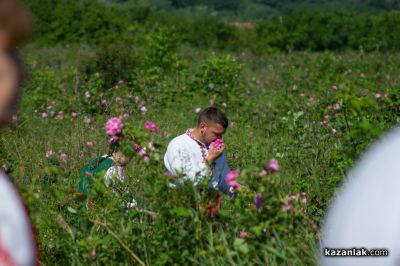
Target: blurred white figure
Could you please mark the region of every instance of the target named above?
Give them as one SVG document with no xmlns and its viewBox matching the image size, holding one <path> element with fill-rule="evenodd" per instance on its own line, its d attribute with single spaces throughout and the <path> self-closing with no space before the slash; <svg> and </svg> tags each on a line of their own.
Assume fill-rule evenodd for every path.
<svg viewBox="0 0 400 266">
<path fill-rule="evenodd" d="M 29 219 L 25 209 L 19 196 L 13 185 L 9 181 L 7 176 L 0 172 L 0 266 L 23 265 L 35 265 L 35 245 L 33 237 L 33 234 Z"/>
<path fill-rule="evenodd" d="M 16 107 L 20 93 L 19 88 L 24 75 L 22 67 L 15 55 L 15 47 L 28 38 L 31 32 L 31 18 L 29 12 L 22 6 L 18 0 L 0 0 L 0 127 L 3 128 L 9 124 L 15 116 Z M 23 266 L 36 265 L 36 247 L 29 217 L 17 191 L 6 174 L 0 170 L 0 266 L 10 266 L 19 265 Z"/>
<path fill-rule="evenodd" d="M 365 266 L 372 265 L 400 265 L 400 128 L 396 128 L 373 145 L 370 149 L 361 159 L 349 175 L 328 212 L 321 246 L 321 263 L 326 266 L 337 265 Z M 360 248 L 373 249 L 388 249 L 390 255 L 375 257 L 331 257 L 325 256 L 325 248 L 342 249 Z"/>
</svg>

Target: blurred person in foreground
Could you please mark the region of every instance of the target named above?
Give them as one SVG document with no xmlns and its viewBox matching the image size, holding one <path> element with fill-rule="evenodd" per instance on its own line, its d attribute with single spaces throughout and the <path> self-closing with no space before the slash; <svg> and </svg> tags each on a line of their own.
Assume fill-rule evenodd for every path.
<svg viewBox="0 0 400 266">
<path fill-rule="evenodd" d="M 0 127 L 4 129 L 12 120 L 13 115 L 15 115 L 17 102 L 19 97 L 19 88 L 24 77 L 24 72 L 22 64 L 18 59 L 15 52 L 16 46 L 20 44 L 30 36 L 31 32 L 31 17 L 29 12 L 16 0 L 0 0 Z M 30 220 L 25 207 L 15 187 L 11 182 L 6 173 L 0 170 L 0 265 L 4 266 L 19 265 L 36 265 L 36 247 Z"/>
<path fill-rule="evenodd" d="M 328 212 L 322 236 L 322 241 L 320 247 L 322 265 L 350 265 L 354 266 L 383 265 L 400 265 L 400 197 L 399 193 L 400 185 L 400 128 L 396 128 L 384 136 L 368 150 L 348 176 Z"/>
</svg>

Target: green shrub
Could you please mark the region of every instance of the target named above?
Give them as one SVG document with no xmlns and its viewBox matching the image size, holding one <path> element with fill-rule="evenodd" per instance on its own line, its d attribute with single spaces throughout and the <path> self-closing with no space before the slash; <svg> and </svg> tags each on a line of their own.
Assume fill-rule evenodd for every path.
<svg viewBox="0 0 400 266">
<path fill-rule="evenodd" d="M 128 44 L 124 43 L 113 43 L 109 44 L 102 44 L 96 48 L 94 57 L 88 60 L 88 61 L 82 69 L 85 74 L 89 76 L 95 73 L 100 73 L 104 82 L 103 81 L 103 86 L 108 89 L 116 85 L 118 81 L 129 81 L 134 71 L 134 68 L 138 66 L 138 61 L 139 61 L 137 53 Z"/>
<path fill-rule="evenodd" d="M 236 58 L 229 55 L 222 55 L 218 56 L 214 54 L 204 60 L 200 67 L 197 70 L 195 75 L 196 79 L 193 86 L 194 90 L 203 94 L 216 97 L 217 102 L 220 103 L 227 101 L 232 98 L 238 89 L 239 83 L 239 78 L 242 67 L 242 65 L 237 62 Z"/>
</svg>

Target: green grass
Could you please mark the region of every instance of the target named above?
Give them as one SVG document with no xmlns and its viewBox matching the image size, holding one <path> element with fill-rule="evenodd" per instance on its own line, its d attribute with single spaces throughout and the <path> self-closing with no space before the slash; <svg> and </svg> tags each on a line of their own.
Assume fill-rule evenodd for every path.
<svg viewBox="0 0 400 266">
<path fill-rule="evenodd" d="M 398 121 L 398 112 L 394 112 L 391 104 L 396 106 L 394 96 L 398 94 L 400 54 L 347 53 L 302 53 L 256 56 L 246 53 L 236 53 L 239 62 L 244 64 L 237 93 L 224 109 L 234 127 L 229 128 L 224 137 L 230 167 L 239 169 L 244 176 L 242 180 L 253 190 L 264 191 L 266 209 L 259 214 L 252 205 L 252 192 L 242 192 L 236 201 L 224 198 L 224 221 L 205 218 L 202 207 L 210 195 L 189 186 L 178 192 L 167 189 L 168 181 L 162 161 L 152 160 L 150 164 L 144 164 L 139 157 L 135 157 L 127 170 L 126 193 L 122 195 L 111 192 L 100 185 L 95 189 L 95 207 L 83 212 L 76 219 L 69 209 L 71 189 L 76 189 L 81 169 L 92 159 L 109 151 L 103 127 L 108 117 L 120 115 L 110 97 L 111 113 L 92 116 L 93 124 L 90 128 L 84 121 L 83 106 L 77 105 L 78 119 L 65 118 L 59 121 L 41 118 L 42 109 L 35 112 L 32 103 L 32 91 L 27 90 L 22 101 L 18 122 L 1 134 L 1 162 L 11 166 L 11 175 L 29 205 L 33 222 L 37 229 L 41 258 L 45 265 L 97 264 L 128 265 L 137 263 L 113 234 L 95 221 L 106 222 L 109 229 L 148 265 L 174 264 L 185 265 L 310 265 L 316 263 L 318 236 L 320 226 L 327 206 L 345 173 L 362 152 L 378 136 L 370 133 L 370 128 L 357 129 L 363 117 L 382 132 L 394 126 Z M 119 96 L 138 95 L 145 99 L 148 113 L 142 116 L 133 104 L 122 111 L 130 114 L 129 122 L 136 128 L 143 128 L 146 120 L 156 122 L 161 129 L 160 133 L 145 136 L 160 145 L 159 150 L 162 154 L 172 138 L 195 126 L 197 115 L 193 110 L 197 107 L 206 108 L 210 99 L 195 91 L 192 96 L 174 95 L 174 101 L 162 94 L 162 84 L 173 77 L 166 75 L 148 90 L 128 86 Z M 30 63 L 37 61 L 39 70 L 45 66 L 56 74 L 63 85 L 72 91 L 82 58 L 90 48 L 27 48 L 22 52 Z M 299 213 L 282 214 L 280 197 L 307 191 L 308 205 Z M 177 53 L 189 63 L 190 73 L 194 73 L 202 60 L 209 55 L 208 51 L 197 51 L 184 47 Z M 121 202 L 133 197 L 147 208 L 160 213 L 160 217 L 154 221 L 147 215 L 133 211 L 128 213 Z M 256 175 L 270 158 L 278 158 L 281 168 L 280 173 L 262 180 Z M 324 127 L 319 124 L 326 114 L 333 114 L 325 106 L 341 101 L 340 117 L 329 120 L 329 125 Z M 366 97 L 373 100 L 373 106 L 355 107 L 354 101 Z M 391 95 L 388 99 L 375 100 L 373 93 L 386 91 Z M 77 102 L 84 91 L 79 91 L 77 95 L 70 95 L 69 101 Z M 238 237 L 241 230 L 249 231 L 249 236 L 242 241 Z M 255 227 L 265 225 L 267 232 L 257 235 Z M 59 160 L 60 153 L 66 153 L 69 158 L 66 163 Z M 45 155 L 49 149 L 57 153 L 49 160 Z M 89 149 L 83 144 L 90 140 L 96 144 Z M 331 90 L 335 83 L 339 88 L 339 93 Z M 173 211 L 180 208 L 186 210 L 180 214 Z M 163 136 L 164 131 L 172 135 L 168 138 Z M 184 83 L 190 85 L 191 76 Z M 295 84 L 299 91 L 291 90 Z M 95 249 L 96 256 L 91 255 Z"/>
</svg>

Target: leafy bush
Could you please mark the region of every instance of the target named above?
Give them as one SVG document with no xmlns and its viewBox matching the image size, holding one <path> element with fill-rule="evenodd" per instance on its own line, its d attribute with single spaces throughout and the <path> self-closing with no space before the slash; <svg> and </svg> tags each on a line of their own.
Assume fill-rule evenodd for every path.
<svg viewBox="0 0 400 266">
<path fill-rule="evenodd" d="M 235 58 L 229 55 L 219 55 L 221 56 L 212 55 L 204 60 L 200 67 L 197 69 L 195 82 L 193 86 L 194 90 L 206 95 L 216 98 L 218 103 L 222 103 L 223 101 L 227 101 L 233 97 L 239 88 L 239 77 L 242 66 Z"/>
<path fill-rule="evenodd" d="M 104 82 L 103 81 L 103 86 L 108 89 L 116 85 L 118 81 L 129 81 L 131 78 L 134 71 L 137 66 L 139 61 L 137 53 L 128 44 L 124 43 L 112 43 L 110 44 L 104 44 L 100 45 L 96 48 L 94 57 L 89 60 L 81 70 L 87 75 L 92 75 L 96 73 L 100 73 Z"/>
<path fill-rule="evenodd" d="M 30 96 L 29 105 L 34 111 L 41 113 L 42 112 L 49 112 L 50 116 L 54 116 L 60 112 L 68 112 L 72 111 L 73 103 L 72 99 L 74 96 L 74 92 L 70 90 L 65 86 L 56 73 L 51 70 L 47 68 L 38 68 L 33 70 L 30 81 L 25 88 L 26 94 Z"/>
</svg>

